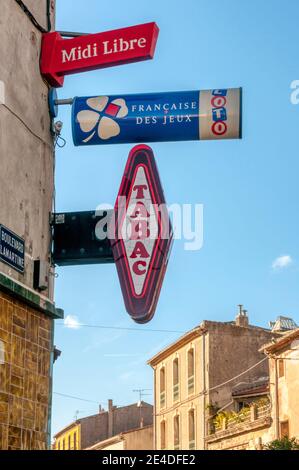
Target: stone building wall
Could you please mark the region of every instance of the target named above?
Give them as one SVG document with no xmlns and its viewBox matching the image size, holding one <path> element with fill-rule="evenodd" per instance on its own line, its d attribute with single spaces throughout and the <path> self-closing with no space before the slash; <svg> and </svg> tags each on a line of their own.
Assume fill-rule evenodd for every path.
<svg viewBox="0 0 299 470">
<path fill-rule="evenodd" d="M 194 433 L 195 448 L 201 450 L 205 448 L 205 440 L 208 430 L 208 410 L 209 405 L 226 406 L 231 402 L 232 387 L 241 381 L 269 375 L 269 367 L 267 359 L 259 349 L 275 335 L 271 331 L 252 326 L 239 326 L 234 322 L 224 323 L 220 322 L 204 321 L 199 328 L 192 330 L 149 361 L 154 370 L 155 386 L 155 448 L 160 450 L 162 441 L 162 430 L 165 435 L 165 444 L 167 451 L 175 448 L 174 438 L 175 422 L 178 416 L 179 424 L 179 448 L 185 450 L 193 446 L 190 440 L 189 425 L 190 414 L 194 413 L 195 427 Z M 188 387 L 188 354 L 189 350 L 194 350 L 194 387 L 191 392 Z M 179 394 L 177 400 L 174 399 L 173 374 L 173 364 L 177 358 L 179 369 Z M 161 369 L 165 370 L 165 404 L 161 407 L 160 392 L 160 379 Z M 256 366 L 244 374 L 242 374 L 253 366 Z"/>
<path fill-rule="evenodd" d="M 271 434 L 271 418 L 264 418 L 255 423 L 250 426 L 245 427 L 242 430 L 240 425 L 240 430 L 236 429 L 221 433 L 217 436 L 210 436 L 207 440 L 207 450 L 262 450 L 263 446 L 269 441 L 269 437 Z"/>
<path fill-rule="evenodd" d="M 33 259 L 40 259 L 48 263 L 49 269 L 50 230 L 49 219 L 52 208 L 54 181 L 54 160 L 53 141 L 50 131 L 50 119 L 48 105 L 48 86 L 41 77 L 39 65 L 42 35 L 25 14 L 15 0 L 0 0 L 0 80 L 4 85 L 4 104 L 0 104 L 0 154 L 1 164 L 0 187 L 0 222 L 16 234 L 25 239 L 25 274 L 19 273 L 0 261 L 0 271 L 27 286 L 33 288 Z M 24 2 L 43 26 L 47 26 L 46 12 L 47 8 L 47 0 L 31 1 Z M 53 298 L 53 277 L 50 275 L 48 289 L 43 293 L 51 299 Z M 53 7 L 56 2 L 51 2 Z"/>
<path fill-rule="evenodd" d="M 51 238 L 50 217 L 52 210 L 54 187 L 54 154 L 53 141 L 50 130 L 51 125 L 48 106 L 48 86 L 41 77 L 39 68 L 42 34 L 15 0 L 0 0 L 0 161 L 1 165 L 0 180 L 0 224 L 23 239 L 25 243 L 25 270 L 23 274 L 0 260 L 0 449 L 44 449 L 49 445 L 53 352 L 53 335 L 54 319 L 62 316 L 53 303 L 54 279 L 50 256 Z M 22 0 L 43 28 L 48 28 L 48 10 L 54 25 L 55 0 Z M 34 259 L 45 262 L 48 276 L 46 289 L 42 292 L 33 289 Z"/>
<path fill-rule="evenodd" d="M 48 317 L 23 304 L 0 292 L 0 340 L 3 346 L 4 354 L 4 363 L 0 365 L 0 449 L 16 450 L 21 449 L 45 449 L 48 441 L 49 404 L 52 356 L 52 320 Z"/>
</svg>

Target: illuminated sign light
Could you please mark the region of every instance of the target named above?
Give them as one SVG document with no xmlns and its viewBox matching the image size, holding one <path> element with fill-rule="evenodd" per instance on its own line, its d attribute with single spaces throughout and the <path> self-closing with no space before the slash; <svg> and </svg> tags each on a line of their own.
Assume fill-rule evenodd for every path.
<svg viewBox="0 0 299 470">
<path fill-rule="evenodd" d="M 178 92 L 126 95 L 87 97 L 75 98 L 73 102 L 72 121 L 74 145 L 78 146 L 129 143 L 200 140 L 235 139 L 241 138 L 241 88 L 235 89 L 218 89 L 202 91 Z"/>
<path fill-rule="evenodd" d="M 151 320 L 155 312 L 167 265 L 173 238 L 172 226 L 170 221 L 159 176 L 152 149 L 145 145 L 140 145 L 133 148 L 128 159 L 115 207 L 115 237 L 112 241 L 112 251 L 117 268 L 126 308 L 134 321 L 138 323 L 145 323 Z"/>
<path fill-rule="evenodd" d="M 41 61 L 40 67 L 41 73 L 51 86 L 55 87 L 59 87 L 63 86 L 65 74 L 66 75 L 134 62 L 151 59 L 153 58 L 159 33 L 159 29 L 155 22 L 126 28 L 95 34 L 81 36 L 70 39 L 63 39 L 59 33 L 55 32 L 48 33 L 43 35 Z"/>
</svg>

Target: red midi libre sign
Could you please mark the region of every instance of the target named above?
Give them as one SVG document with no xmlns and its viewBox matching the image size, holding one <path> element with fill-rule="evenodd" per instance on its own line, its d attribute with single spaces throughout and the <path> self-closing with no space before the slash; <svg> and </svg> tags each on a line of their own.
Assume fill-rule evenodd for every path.
<svg viewBox="0 0 299 470">
<path fill-rule="evenodd" d="M 147 323 L 153 318 L 166 270 L 173 238 L 173 233 L 153 152 L 151 148 L 145 145 L 138 145 L 130 152 L 115 207 L 115 237 L 111 243 L 114 259 L 116 264 L 127 311 L 136 323 Z"/>
<path fill-rule="evenodd" d="M 71 39 L 63 39 L 61 35 L 56 32 L 47 33 L 43 35 L 41 60 L 41 73 L 51 86 L 56 87 L 62 87 L 64 82 L 64 76 L 66 75 L 134 62 L 146 60 L 153 58 L 159 33 L 159 29 L 155 22 L 130 27 L 101 33 L 81 36 Z"/>
</svg>

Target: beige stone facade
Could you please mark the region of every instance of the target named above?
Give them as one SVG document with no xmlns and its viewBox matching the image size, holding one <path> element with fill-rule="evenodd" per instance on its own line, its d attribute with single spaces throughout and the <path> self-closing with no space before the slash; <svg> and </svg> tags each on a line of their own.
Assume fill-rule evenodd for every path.
<svg viewBox="0 0 299 470">
<path fill-rule="evenodd" d="M 299 440 L 299 329 L 286 334 L 276 342 L 266 346 L 264 350 L 269 359 L 272 410 L 273 426 L 273 439 L 281 438 L 286 435 L 292 438 L 294 437 Z"/>
<path fill-rule="evenodd" d="M 264 396 L 268 396 L 269 404 L 258 408 L 257 396 L 248 397 L 248 402 L 252 400 L 251 412 L 245 417 L 241 423 L 234 422 L 229 425 L 227 421 L 223 423 L 223 429 L 214 429 L 206 439 L 208 450 L 261 450 L 271 441 L 285 437 L 294 438 L 299 441 L 299 328 L 290 332 L 286 332 L 277 339 L 261 349 L 267 356 L 269 363 L 269 390 Z"/>
<path fill-rule="evenodd" d="M 206 450 L 262 450 L 263 445 L 270 441 L 272 437 L 272 429 L 271 404 L 268 406 L 256 408 L 252 405 L 249 415 L 241 422 L 224 423 L 223 429 L 221 429 L 207 435 L 206 442 Z"/>
<path fill-rule="evenodd" d="M 109 400 L 108 411 L 100 409 L 98 414 L 79 419 L 63 429 L 54 436 L 55 440 L 53 446 L 53 450 L 85 450 L 97 444 L 108 440 L 111 445 L 115 445 L 115 438 L 117 442 L 116 444 L 119 448 L 119 442 L 123 440 L 114 437 L 121 435 L 129 431 L 138 429 L 144 425 L 144 429 L 153 424 L 153 406 L 147 403 L 143 402 L 121 407 L 114 406 L 112 400 Z M 133 433 L 130 437 L 130 443 L 133 445 L 135 435 Z M 152 431 L 144 431 L 145 435 Z M 138 436 L 135 437 L 138 441 Z"/>
<path fill-rule="evenodd" d="M 233 386 L 240 382 L 240 375 L 243 379 L 250 380 L 258 376 L 269 375 L 268 364 L 263 353 L 258 351 L 262 345 L 270 341 L 273 336 L 272 331 L 248 325 L 248 317 L 242 311 L 235 321 L 226 323 L 205 321 L 199 326 L 159 353 L 148 362 L 154 370 L 155 404 L 155 418 L 154 425 L 155 449 L 205 449 L 209 423 L 209 406 L 217 404 L 218 408 L 229 406 L 232 399 L 231 394 Z"/>
<path fill-rule="evenodd" d="M 109 451 L 122 450 L 153 450 L 153 425 L 124 432 L 104 441 L 100 442 L 89 448 L 86 450 L 100 450 L 104 451 L 111 450 Z"/>
</svg>

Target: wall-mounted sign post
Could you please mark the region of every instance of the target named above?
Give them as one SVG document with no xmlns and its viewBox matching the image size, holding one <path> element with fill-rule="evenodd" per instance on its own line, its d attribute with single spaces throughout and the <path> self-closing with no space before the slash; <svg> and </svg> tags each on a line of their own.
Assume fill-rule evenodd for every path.
<svg viewBox="0 0 299 470">
<path fill-rule="evenodd" d="M 41 73 L 51 86 L 55 87 L 59 87 L 63 86 L 64 80 L 63 76 L 113 66 L 150 59 L 154 57 L 155 50 L 159 32 L 158 26 L 154 22 L 96 34 L 85 35 L 69 39 L 63 39 L 61 35 L 57 32 L 48 33 L 43 35 L 41 62 Z"/>
<path fill-rule="evenodd" d="M 117 268 L 127 311 L 136 323 L 146 323 L 151 320 L 155 312 L 167 265 L 173 238 L 173 233 L 153 152 L 151 148 L 145 145 L 140 145 L 133 148 L 129 156 L 115 206 L 115 238 L 112 243 L 112 251 Z"/>
<path fill-rule="evenodd" d="M 177 92 L 89 97 L 74 98 L 72 114 L 73 139 L 76 146 L 128 143 L 224 139 L 241 139 L 241 88 L 233 89 L 218 89 L 202 91 Z"/>
<path fill-rule="evenodd" d="M 173 232 L 153 152 L 151 148 L 145 145 L 138 145 L 130 152 L 114 210 L 102 211 L 98 213 L 96 211 L 53 214 L 53 247 L 52 256 L 54 263 L 63 266 L 90 264 L 105 264 L 115 262 L 119 277 L 126 308 L 132 319 L 138 323 L 145 323 L 151 320 L 154 315 L 167 266 L 173 239 Z"/>
<path fill-rule="evenodd" d="M 52 227 L 53 235 L 52 258 L 54 263 L 59 266 L 68 266 L 92 264 L 99 264 L 114 263 L 110 242 L 107 236 L 101 240 L 97 236 L 97 225 L 103 221 L 104 225 L 103 229 L 108 230 L 108 225 L 105 220 L 113 217 L 113 210 L 99 212 L 95 211 L 74 212 L 66 213 L 57 213 L 53 214 Z"/>
<path fill-rule="evenodd" d="M 20 237 L 2 225 L 0 225 L 0 260 L 7 264 L 20 273 L 24 273 L 25 267 L 25 241 Z"/>
</svg>

